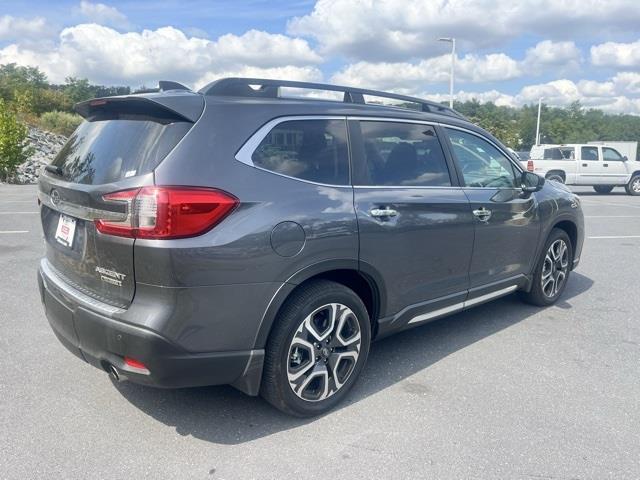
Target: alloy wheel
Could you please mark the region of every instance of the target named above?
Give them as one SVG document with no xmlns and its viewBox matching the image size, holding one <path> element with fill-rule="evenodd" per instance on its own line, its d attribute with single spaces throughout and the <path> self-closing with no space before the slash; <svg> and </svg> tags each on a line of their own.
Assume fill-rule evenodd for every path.
<svg viewBox="0 0 640 480">
<path fill-rule="evenodd" d="M 638 177 L 632 182 L 631 187 L 632 190 L 637 193 L 640 193 L 640 177 Z"/>
<path fill-rule="evenodd" d="M 339 303 L 332 303 L 319 307 L 303 320 L 292 338 L 287 355 L 287 374 L 290 387 L 298 397 L 306 401 L 321 401 L 334 395 L 348 380 L 355 368 L 360 354 L 361 344 L 361 332 L 357 317 L 349 307 Z"/>
<path fill-rule="evenodd" d="M 567 273 L 569 268 L 569 251 L 567 245 L 563 239 L 558 239 L 553 242 L 546 253 L 542 270 L 541 281 L 542 291 L 545 296 L 549 298 L 555 297 L 560 291 L 567 277 Z"/>
</svg>

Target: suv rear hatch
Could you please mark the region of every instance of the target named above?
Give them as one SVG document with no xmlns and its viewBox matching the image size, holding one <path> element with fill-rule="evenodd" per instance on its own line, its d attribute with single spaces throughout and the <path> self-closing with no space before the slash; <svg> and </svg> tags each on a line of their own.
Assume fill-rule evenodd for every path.
<svg viewBox="0 0 640 480">
<path fill-rule="evenodd" d="M 110 305 L 125 308 L 131 303 L 135 292 L 134 261 L 134 238 L 99 233 L 96 227 L 97 220 L 120 221 L 127 218 L 129 207 L 126 203 L 112 201 L 103 197 L 111 193 L 153 185 L 153 171 L 187 133 L 199 117 L 204 107 L 204 101 L 200 95 L 186 92 L 169 92 L 140 96 L 115 97 L 93 100 L 79 104 L 75 109 L 86 119 L 71 136 L 59 154 L 40 176 L 38 193 L 41 204 L 41 219 L 45 238 L 48 266 L 66 282 L 85 294 Z"/>
</svg>

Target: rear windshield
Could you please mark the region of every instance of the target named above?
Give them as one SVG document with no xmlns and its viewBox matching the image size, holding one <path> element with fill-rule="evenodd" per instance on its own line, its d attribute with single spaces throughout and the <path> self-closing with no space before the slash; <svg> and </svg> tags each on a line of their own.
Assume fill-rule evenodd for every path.
<svg viewBox="0 0 640 480">
<path fill-rule="evenodd" d="M 51 164 L 62 168 L 62 177 L 69 182 L 84 184 L 104 184 L 151 172 L 166 156 L 185 135 L 193 124 L 189 122 L 179 121 L 168 123 L 149 120 L 116 119 L 108 120 L 85 121 L 77 129 Z"/>
</svg>

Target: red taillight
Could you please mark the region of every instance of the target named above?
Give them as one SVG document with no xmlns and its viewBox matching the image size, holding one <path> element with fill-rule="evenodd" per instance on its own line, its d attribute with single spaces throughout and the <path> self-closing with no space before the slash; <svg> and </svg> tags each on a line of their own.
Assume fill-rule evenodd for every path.
<svg viewBox="0 0 640 480">
<path fill-rule="evenodd" d="M 533 160 L 528 160 L 527 165 L 527 171 L 532 172 L 534 171 L 534 164 Z"/>
<path fill-rule="evenodd" d="M 126 190 L 105 195 L 103 200 L 127 203 L 127 217 L 119 221 L 109 220 L 95 220 L 96 228 L 100 233 L 133 238 L 170 239 L 197 236 L 211 229 L 232 211 L 238 205 L 238 199 L 225 192 L 213 189 L 196 187 L 145 187 L 138 189 Z"/>
</svg>

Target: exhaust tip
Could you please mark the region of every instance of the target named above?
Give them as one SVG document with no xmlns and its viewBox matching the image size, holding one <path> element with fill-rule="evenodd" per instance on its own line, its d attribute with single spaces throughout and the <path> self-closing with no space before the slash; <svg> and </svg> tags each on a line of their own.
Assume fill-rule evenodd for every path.
<svg viewBox="0 0 640 480">
<path fill-rule="evenodd" d="M 115 382 L 120 382 L 123 380 L 115 366 L 111 365 L 109 365 L 108 370 L 109 377 Z"/>
</svg>

